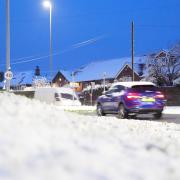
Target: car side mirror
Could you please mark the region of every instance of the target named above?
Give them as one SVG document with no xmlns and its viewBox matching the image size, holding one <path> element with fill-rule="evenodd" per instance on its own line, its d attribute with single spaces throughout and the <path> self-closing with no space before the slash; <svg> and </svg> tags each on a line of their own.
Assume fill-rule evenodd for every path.
<svg viewBox="0 0 180 180">
<path fill-rule="evenodd" d="M 104 94 L 108 97 L 110 97 L 112 95 L 108 92 L 107 92 Z"/>
</svg>

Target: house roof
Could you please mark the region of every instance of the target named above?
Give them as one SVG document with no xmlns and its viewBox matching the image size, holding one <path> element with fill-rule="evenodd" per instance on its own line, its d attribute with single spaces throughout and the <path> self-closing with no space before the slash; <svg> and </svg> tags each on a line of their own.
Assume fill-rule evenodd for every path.
<svg viewBox="0 0 180 180">
<path fill-rule="evenodd" d="M 14 73 L 14 76 L 12 80 L 11 81 L 11 85 L 19 85 L 28 84 L 32 84 L 32 81 L 34 77 L 34 71 L 23 71 L 25 72 L 20 72 Z"/>
<path fill-rule="evenodd" d="M 13 72 L 13 77 L 11 81 L 11 86 L 23 85 L 32 84 L 32 81 L 34 77 L 34 71 L 26 71 L 22 72 Z M 3 87 L 4 86 L 4 82 L 1 82 L 0 85 L 0 87 Z"/>
<path fill-rule="evenodd" d="M 130 57 L 126 57 L 124 58 L 112 59 L 104 61 L 93 62 L 84 67 L 74 71 L 75 75 L 75 81 L 78 82 L 85 81 L 98 80 L 103 79 L 104 74 L 108 79 L 112 78 L 116 78 L 116 77 L 121 70 L 126 66 L 124 65 L 129 65 L 131 68 L 131 59 Z M 23 72 L 18 72 L 14 73 L 14 76 L 11 82 L 11 85 L 19 85 L 32 84 L 33 79 L 35 78 L 34 71 L 25 71 Z M 134 60 L 135 64 L 134 65 L 134 69 L 137 74 L 139 71 L 139 63 L 145 63 L 147 58 L 147 56 L 141 56 L 139 57 L 135 57 Z M 68 71 L 60 70 L 60 71 L 65 77 L 68 81 L 72 81 L 72 72 Z M 46 77 L 48 80 L 52 79 L 49 74 L 51 73 L 47 72 L 43 72 L 42 70 L 41 75 L 42 77 Z M 58 72 L 53 72 L 52 76 L 55 77 Z M 1 88 L 3 85 L 3 83 L 0 83 Z"/>
<path fill-rule="evenodd" d="M 164 57 L 167 55 L 168 51 L 163 49 L 164 50 L 159 51 L 156 55 L 155 53 L 155 58 L 159 58 Z"/>
<path fill-rule="evenodd" d="M 70 74 L 73 74 L 69 71 L 61 70 L 60 71 L 69 82 L 72 81 L 72 75 Z"/>
<path fill-rule="evenodd" d="M 79 82 L 82 81 L 87 81 L 103 79 L 103 78 L 105 74 L 106 78 L 115 78 L 119 71 L 127 64 L 131 67 L 131 58 L 127 57 L 129 58 L 125 58 L 113 59 L 104 61 L 94 62 L 89 64 L 80 70 L 82 71 L 78 73 L 75 78 L 75 81 Z M 141 63 L 145 63 L 146 59 L 146 56 L 141 56 L 143 57 L 135 57 L 135 63 L 134 67 L 136 72 L 136 74 L 139 70 L 138 64 Z"/>
<path fill-rule="evenodd" d="M 34 71 L 24 71 L 22 72 L 13 72 L 13 79 L 11 81 L 11 86 L 26 85 L 28 84 L 31 85 L 35 77 L 36 78 L 35 74 L 34 76 Z M 48 79 L 46 80 L 50 80 L 51 79 L 50 77 L 50 73 L 48 72 L 49 73 L 45 72 L 41 72 L 41 76 L 37 76 L 40 77 L 44 77 Z M 4 82 L 1 82 L 0 85 L 0 87 L 3 87 L 4 86 Z M 52 74 L 53 78 L 55 76 L 55 72 L 53 72 Z"/>
<path fill-rule="evenodd" d="M 116 75 L 115 78 L 117 78 L 123 70 L 127 67 L 131 68 L 132 65 L 130 63 L 126 63 L 120 70 Z M 134 74 L 135 72 L 138 76 L 139 75 L 138 72 L 135 71 L 138 71 L 139 67 L 138 68 L 138 64 L 134 64 Z"/>
</svg>

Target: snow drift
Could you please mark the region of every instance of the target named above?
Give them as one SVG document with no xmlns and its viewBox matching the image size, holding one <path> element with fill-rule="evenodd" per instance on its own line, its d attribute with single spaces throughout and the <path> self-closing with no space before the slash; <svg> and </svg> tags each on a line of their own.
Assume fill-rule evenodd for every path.
<svg viewBox="0 0 180 180">
<path fill-rule="evenodd" d="M 77 114 L 65 112 L 56 106 L 44 104 L 34 100 L 30 100 L 23 97 L 0 93 L 0 179 L 13 180 L 43 180 L 47 179 L 60 180 L 70 179 L 87 180 L 132 180 L 136 179 L 159 180 L 180 179 L 180 173 L 179 169 L 180 159 L 180 124 L 170 123 L 165 122 L 130 120 L 120 120 L 113 117 L 102 117 L 78 115 Z"/>
</svg>

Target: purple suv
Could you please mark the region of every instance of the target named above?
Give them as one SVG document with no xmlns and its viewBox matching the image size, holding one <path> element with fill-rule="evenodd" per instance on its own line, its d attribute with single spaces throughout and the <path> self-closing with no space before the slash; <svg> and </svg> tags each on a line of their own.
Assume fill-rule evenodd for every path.
<svg viewBox="0 0 180 180">
<path fill-rule="evenodd" d="M 138 114 L 145 114 L 149 113 L 153 114 L 156 119 L 157 119 L 161 118 L 164 107 L 166 102 L 165 97 L 162 92 L 159 91 L 157 87 L 153 83 L 149 82 L 119 82 L 112 85 L 109 90 L 97 99 L 97 113 L 99 116 L 103 116 L 107 114 L 118 114 L 118 117 L 122 119 L 124 118 L 128 118 L 130 116 L 134 117 Z"/>
</svg>

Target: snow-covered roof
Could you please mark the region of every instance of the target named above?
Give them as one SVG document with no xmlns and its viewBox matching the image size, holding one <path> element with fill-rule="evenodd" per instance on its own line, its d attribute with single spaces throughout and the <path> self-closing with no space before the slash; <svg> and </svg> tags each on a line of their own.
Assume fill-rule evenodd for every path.
<svg viewBox="0 0 180 180">
<path fill-rule="evenodd" d="M 92 62 L 80 70 L 82 71 L 78 73 L 75 78 L 75 81 L 79 82 L 82 81 L 87 81 L 103 79 L 104 76 L 106 76 L 106 78 L 115 78 L 119 71 L 127 64 L 131 66 L 131 58 L 129 57 L 124 57 L 126 58 L 122 58 L 107 60 L 106 61 Z M 147 57 L 145 56 L 141 56 L 143 57 L 135 57 L 135 63 L 134 67 L 136 72 L 140 71 L 139 70 L 138 64 L 141 63 L 145 63 Z"/>
<path fill-rule="evenodd" d="M 73 74 L 69 71 L 62 70 L 60 71 L 68 81 L 72 81 L 72 77 L 71 74 Z"/>
<path fill-rule="evenodd" d="M 25 72 L 20 72 L 14 73 L 14 76 L 12 80 L 11 81 L 11 85 L 19 85 L 28 84 L 32 84 L 32 82 L 34 75 L 34 71 L 23 71 Z"/>
<path fill-rule="evenodd" d="M 36 77 L 34 73 L 34 71 L 25 71 L 21 72 L 13 72 L 13 79 L 11 81 L 11 86 L 26 85 L 28 84 L 31 85 L 33 81 Z M 49 71 L 48 73 L 46 72 L 42 72 L 40 77 L 39 75 L 38 78 L 44 77 L 48 80 L 52 79 L 51 77 L 50 79 L 50 75 Z M 0 87 L 3 87 L 4 86 L 4 82 L 1 82 L 0 85 Z M 52 74 L 52 77 L 54 77 L 56 73 L 54 71 Z"/>
<path fill-rule="evenodd" d="M 155 87 L 155 84 L 151 82 L 137 81 L 133 81 L 135 82 L 118 82 L 113 84 L 112 87 L 117 85 L 121 85 L 126 87 L 130 87 L 138 85 L 154 85 Z"/>
<path fill-rule="evenodd" d="M 26 71 L 22 72 L 13 72 L 13 77 L 11 81 L 11 86 L 23 85 L 32 84 L 32 83 L 34 76 L 34 71 Z M 0 87 L 3 87 L 4 86 L 4 82 L 1 82 L 0 85 Z"/>
<path fill-rule="evenodd" d="M 126 57 L 124 58 L 110 59 L 110 60 L 94 62 L 91 63 L 86 66 L 75 71 L 75 75 L 74 80 L 77 82 L 85 81 L 98 80 L 103 79 L 104 76 L 109 79 L 111 78 L 115 78 L 118 74 L 124 67 L 125 65 L 129 65 L 131 68 L 131 59 L 130 57 Z M 13 72 L 14 76 L 11 82 L 11 85 L 16 86 L 14 85 L 19 85 L 32 84 L 33 79 L 35 78 L 34 71 L 26 71 L 22 72 Z M 139 71 L 139 66 L 140 62 L 145 64 L 147 59 L 147 56 L 140 56 L 134 58 L 134 69 L 137 74 Z M 72 81 L 72 71 L 70 71 L 60 70 L 60 71 L 65 77 L 68 81 Z M 48 72 L 43 72 L 42 70 L 41 75 L 42 77 L 46 77 L 49 80 L 55 77 L 58 71 L 52 73 L 52 77 L 50 79 L 50 73 Z M 3 87 L 3 83 L 0 83 L 0 87 Z"/>
</svg>

